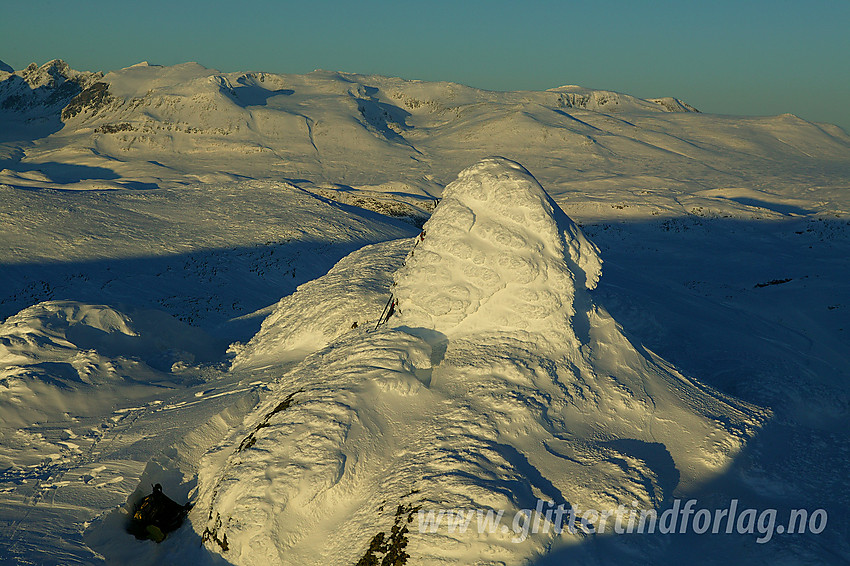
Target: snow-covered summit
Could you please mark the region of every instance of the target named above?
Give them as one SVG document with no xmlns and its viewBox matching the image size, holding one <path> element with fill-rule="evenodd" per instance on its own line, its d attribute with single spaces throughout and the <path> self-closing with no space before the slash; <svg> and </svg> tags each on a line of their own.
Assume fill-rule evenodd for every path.
<svg viewBox="0 0 850 566">
<path fill-rule="evenodd" d="M 627 110 L 648 111 L 658 111 L 660 106 L 662 112 L 699 112 L 696 108 L 678 99 L 671 97 L 667 97 L 655 99 L 642 99 L 629 95 L 607 90 L 592 90 L 576 85 L 565 85 L 547 90 L 558 95 L 557 104 L 562 107 L 583 109 L 595 111 L 614 112 Z"/>
<path fill-rule="evenodd" d="M 404 267 L 395 276 L 395 295 L 398 300 L 399 317 L 393 324 L 430 328 L 447 335 L 513 330 L 548 335 L 555 343 L 570 339 L 569 322 L 575 313 L 575 295 L 595 287 L 601 273 L 601 261 L 597 249 L 552 200 L 533 176 L 518 163 L 498 156 L 484 160 L 462 171 L 457 180 L 446 187 L 440 205 L 425 226 L 423 237 Z"/>
<path fill-rule="evenodd" d="M 396 509 L 504 509 L 509 515 L 534 506 L 537 499 L 604 509 L 636 503 L 659 509 L 679 490 L 699 485 L 725 471 L 766 416 L 755 407 L 722 396 L 680 374 L 666 362 L 631 343 L 611 316 L 590 297 L 602 269 L 598 252 L 523 166 L 498 156 L 477 162 L 450 184 L 419 239 L 369 246 L 344 258 L 328 273 L 280 302 L 235 362 L 233 371 L 277 375 L 266 398 L 230 436 L 206 454 L 199 467 L 197 504 L 188 518 L 208 549 L 235 564 L 339 564 L 370 558 L 370 539 L 392 530 Z M 526 564 L 552 546 L 580 539 L 542 531 L 517 544 L 508 533 L 415 532 L 412 525 L 405 544 L 414 564 L 471 564 L 484 555 L 501 564 Z M 393 278 L 398 311 L 382 326 L 375 326 Z M 389 271 L 407 255 L 404 265 L 391 277 Z"/>
</svg>

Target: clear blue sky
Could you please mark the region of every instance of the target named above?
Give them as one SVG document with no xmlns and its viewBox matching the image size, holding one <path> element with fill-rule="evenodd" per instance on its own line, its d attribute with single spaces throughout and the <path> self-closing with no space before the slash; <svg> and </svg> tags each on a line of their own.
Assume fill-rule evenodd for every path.
<svg viewBox="0 0 850 566">
<path fill-rule="evenodd" d="M 809 120 L 837 123 L 850 132 L 850 0 L 626 1 L 431 1 L 379 0 L 297 2 L 250 0 L 163 1 L 127 2 L 119 0 L 25 0 L 5 3 L 0 14 L 0 59 L 18 69 L 58 57 L 77 69 L 109 71 L 145 60 L 159 65 L 193 61 L 224 71 L 308 72 L 317 68 L 456 82 L 493 90 L 543 89 L 566 84 L 614 90 L 643 97 L 676 96 L 706 112 L 757 115 L 791 112 Z"/>
</svg>

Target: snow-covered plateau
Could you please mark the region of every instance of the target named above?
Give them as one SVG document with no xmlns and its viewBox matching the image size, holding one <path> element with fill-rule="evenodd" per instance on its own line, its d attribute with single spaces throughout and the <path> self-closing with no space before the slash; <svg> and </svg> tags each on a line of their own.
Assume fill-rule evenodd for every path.
<svg viewBox="0 0 850 566">
<path fill-rule="evenodd" d="M 301 75 L 219 72 L 194 63 L 165 67 L 143 63 L 106 74 L 76 71 L 59 60 L 17 71 L 0 66 L 0 564 L 562 565 L 625 561 L 655 564 L 845 564 L 850 562 L 850 338 L 850 137 L 838 127 L 790 116 L 744 117 L 705 114 L 675 98 L 644 99 L 569 85 L 540 92 L 490 92 L 452 84 L 322 71 Z M 128 515 L 157 482 L 170 498 L 193 505 L 181 527 L 158 543 L 127 534 Z M 654 532 L 628 528 L 629 513 L 659 518 Z M 557 509 L 593 513 L 551 525 Z"/>
</svg>

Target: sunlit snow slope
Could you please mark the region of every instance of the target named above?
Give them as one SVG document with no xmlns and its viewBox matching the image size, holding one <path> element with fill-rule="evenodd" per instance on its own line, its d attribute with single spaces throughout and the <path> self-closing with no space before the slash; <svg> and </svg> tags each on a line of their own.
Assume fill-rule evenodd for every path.
<svg viewBox="0 0 850 566">
<path fill-rule="evenodd" d="M 380 309 L 368 280 L 342 283 L 337 274 L 358 264 L 365 271 L 404 251 L 398 244 L 373 247 L 350 256 L 328 274 L 281 302 L 236 365 L 250 366 L 255 356 L 265 365 L 286 362 L 303 352 L 305 325 L 327 339 L 314 341 L 316 351 L 278 381 L 273 394 L 228 441 L 209 454 L 201 467 L 199 502 L 192 514 L 193 527 L 212 549 L 234 564 L 351 564 L 364 554 L 374 533 L 391 530 L 397 506 L 517 510 L 534 507 L 537 499 L 603 509 L 638 501 L 645 507 L 658 506 L 676 490 L 695 486 L 724 471 L 767 414 L 753 407 L 723 396 L 682 375 L 655 355 L 630 343 L 614 320 L 588 295 L 601 275 L 598 251 L 520 164 L 501 158 L 491 158 L 466 169 L 446 188 L 440 205 L 425 226 L 425 236 L 395 274 L 396 313 L 378 330 L 362 325 L 352 329 L 349 320 Z M 408 551 L 418 564 L 470 564 L 485 556 L 494 563 L 521 564 L 551 547 L 553 534 L 535 534 L 519 545 L 507 534 L 411 533 Z M 329 320 L 339 325 L 336 333 L 322 329 Z M 328 305 L 324 296 L 350 297 Z"/>
</svg>

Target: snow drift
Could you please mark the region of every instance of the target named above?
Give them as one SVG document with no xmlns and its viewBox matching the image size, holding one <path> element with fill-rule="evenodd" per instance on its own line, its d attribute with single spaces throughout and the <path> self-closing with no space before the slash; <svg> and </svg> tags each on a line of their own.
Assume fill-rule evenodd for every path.
<svg viewBox="0 0 850 566">
<path fill-rule="evenodd" d="M 395 240 L 366 246 L 350 254 L 341 260 L 325 275 L 299 286 L 295 293 L 283 298 L 263 322 L 260 331 L 243 347 L 237 344 L 232 347 L 236 354 L 232 364 L 233 369 L 241 370 L 260 366 L 287 358 L 296 359 L 325 346 L 346 332 L 361 325 L 375 325 L 377 317 L 387 300 L 390 277 L 401 265 L 410 245 L 407 240 Z M 309 316 L 305 316 L 303 310 L 306 305 L 310 305 Z"/>
<path fill-rule="evenodd" d="M 3 392 L 0 403 L 5 423 L 28 424 L 34 418 L 54 418 L 69 406 L 83 412 L 90 401 L 95 408 L 104 396 L 131 396 L 132 387 L 161 384 L 183 379 L 170 371 L 185 365 L 216 360 L 219 356 L 216 342 L 202 330 L 190 326 L 161 311 L 133 309 L 126 313 L 105 305 L 96 305 L 73 301 L 46 301 L 29 307 L 10 317 L 0 324 L 0 386 Z"/>
<path fill-rule="evenodd" d="M 303 286 L 270 317 L 256 341 L 243 351 L 239 362 L 250 368 L 252 355 L 261 356 L 263 365 L 281 368 L 271 396 L 240 429 L 205 457 L 200 468 L 198 503 L 190 518 L 208 548 L 236 564 L 302 564 L 353 563 L 366 554 L 374 535 L 387 532 L 414 509 L 504 509 L 508 517 L 520 509 L 533 508 L 538 499 L 604 510 L 622 504 L 658 508 L 675 493 L 722 472 L 767 415 L 763 411 L 723 396 L 687 378 L 647 350 L 631 343 L 617 324 L 590 296 L 602 270 L 598 251 L 521 165 L 502 158 L 489 158 L 465 170 L 447 188 L 420 241 L 393 277 L 397 311 L 379 330 L 349 324 L 351 305 L 370 310 L 357 315 L 376 321 L 382 303 L 374 298 L 375 282 L 348 285 L 349 301 L 329 304 Z M 493 563 L 520 564 L 580 535 L 539 533 L 515 544 L 513 532 L 420 532 L 410 523 L 405 550 L 416 564 L 470 564 L 485 557 Z M 289 327 L 287 320 L 311 321 L 317 315 L 344 323 L 309 346 L 304 325 Z M 364 269 L 384 253 L 400 259 L 405 248 L 385 244 L 341 261 L 340 270 L 361 261 Z M 290 370 L 296 352 L 305 359 Z"/>
</svg>

